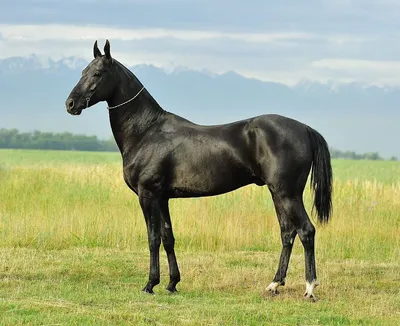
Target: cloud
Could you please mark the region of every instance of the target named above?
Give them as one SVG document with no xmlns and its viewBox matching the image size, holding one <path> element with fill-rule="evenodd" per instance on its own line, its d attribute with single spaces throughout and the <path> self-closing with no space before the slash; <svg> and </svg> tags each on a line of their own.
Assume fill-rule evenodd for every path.
<svg viewBox="0 0 400 326">
<path fill-rule="evenodd" d="M 311 66 L 332 76 L 339 76 L 343 79 L 346 79 L 351 81 L 355 80 L 358 76 L 363 76 L 363 80 L 373 80 L 375 84 L 391 84 L 400 85 L 400 61 L 395 61 L 389 60 L 385 61 L 356 59 L 343 59 L 339 58 L 333 59 L 326 58 L 326 59 L 319 60 L 312 62 Z"/>
<path fill-rule="evenodd" d="M 305 1 L 291 0 L 284 1 L 266 0 L 252 0 L 250 5 L 247 1 L 231 0 L 221 0 L 217 1 L 207 0 L 132 0 L 97 1 L 83 0 L 56 1 L 46 0 L 20 0 L 16 1 L 3 1 L 0 13 L 0 21 L 4 23 L 17 24 L 33 24 L 55 23 L 74 25 L 93 24 L 113 26 L 123 26 L 129 28 L 164 28 L 181 30 L 183 29 L 240 32 L 270 32 L 285 29 L 286 32 L 306 31 L 307 33 L 328 32 L 346 33 L 354 31 L 378 34 L 385 31 L 398 29 L 400 22 L 397 17 L 399 13 L 399 5 L 393 0 L 312 0 Z"/>
<path fill-rule="evenodd" d="M 394 71 L 395 69 L 397 74 L 400 70 L 400 61 L 380 61 L 366 60 L 358 59 L 360 60 L 344 59 L 326 59 L 315 61 L 311 65 L 318 68 L 323 68 L 335 70 L 348 70 L 368 72 L 382 72 L 389 73 Z"/>
<path fill-rule="evenodd" d="M 356 81 L 374 84 L 400 84 L 399 64 L 396 58 L 400 52 L 400 47 L 394 41 L 388 46 L 388 39 L 395 36 L 379 37 L 369 34 L 347 33 L 324 33 L 282 30 L 266 32 L 244 32 L 213 30 L 191 29 L 114 27 L 105 25 L 43 24 L 0 24 L 0 58 L 16 56 L 27 56 L 33 53 L 41 57 L 49 57 L 54 60 L 72 56 L 84 58 L 88 60 L 92 59 L 92 46 L 95 39 L 99 40 L 100 46 L 106 37 L 110 40 L 113 55 L 126 65 L 151 64 L 159 67 L 184 66 L 192 69 L 207 70 L 218 73 L 229 71 L 235 71 L 249 77 L 270 81 L 276 81 L 291 85 L 305 79 L 322 82 L 333 81 L 349 82 Z"/>
<path fill-rule="evenodd" d="M 20 25 L 0 24 L 0 34 L 4 40 L 17 41 L 30 41 L 30 42 L 50 40 L 92 40 L 99 37 L 127 41 L 133 40 L 154 39 L 171 38 L 189 41 L 194 41 L 223 38 L 254 43 L 268 43 L 283 40 L 291 40 L 312 38 L 314 36 L 308 33 L 292 32 L 270 33 L 234 33 L 196 30 L 180 30 L 153 28 L 131 29 L 89 25 L 85 26 L 55 24 L 37 25 Z"/>
</svg>

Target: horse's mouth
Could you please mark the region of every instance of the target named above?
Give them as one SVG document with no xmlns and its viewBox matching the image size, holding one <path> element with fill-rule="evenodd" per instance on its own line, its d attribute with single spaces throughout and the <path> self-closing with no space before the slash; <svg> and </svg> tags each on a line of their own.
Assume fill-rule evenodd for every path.
<svg viewBox="0 0 400 326">
<path fill-rule="evenodd" d="M 70 113 L 73 115 L 80 115 L 82 113 L 82 109 L 79 109 L 73 112 Z"/>
<path fill-rule="evenodd" d="M 68 112 L 69 113 L 72 115 L 76 116 L 81 114 L 83 110 L 82 108 L 78 109 L 67 110 Z"/>
</svg>

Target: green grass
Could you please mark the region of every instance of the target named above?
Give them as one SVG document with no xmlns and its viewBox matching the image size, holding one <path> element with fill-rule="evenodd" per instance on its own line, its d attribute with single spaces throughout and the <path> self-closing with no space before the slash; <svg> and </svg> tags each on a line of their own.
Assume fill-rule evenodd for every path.
<svg viewBox="0 0 400 326">
<path fill-rule="evenodd" d="M 0 149 L 0 168 L 23 166 L 28 167 L 36 167 L 45 165 L 48 166 L 56 166 L 60 164 L 64 165 L 68 164 L 71 165 L 87 165 L 94 164 L 117 163 L 121 162 L 121 156 L 119 152 L 93 152 L 71 151 L 48 150 L 50 151 L 39 150 L 4 149 L 3 149 Z"/>
<path fill-rule="evenodd" d="M 153 297 L 140 291 L 147 276 L 147 251 L 141 250 L 129 251 L 112 249 L 80 248 L 62 250 L 12 249 L 0 249 L 0 260 L 3 266 L 0 272 L 0 313 L 3 317 L 0 325 L 223 325 L 396 325 L 400 306 L 398 264 L 373 262 L 363 263 L 352 260 L 341 261 L 326 259 L 320 262 L 320 276 L 324 281 L 317 291 L 322 299 L 315 303 L 300 299 L 304 290 L 303 277 L 303 256 L 296 253 L 292 258 L 289 283 L 276 298 L 264 295 L 263 290 L 276 263 L 276 253 L 247 252 L 199 253 L 182 252 L 178 254 L 183 278 L 177 295 L 168 295 L 164 289 L 167 284 L 167 266 L 165 259 L 161 259 L 162 282 L 156 289 L 156 293 Z"/>
<path fill-rule="evenodd" d="M 275 274 L 280 252 L 280 233 L 271 198 L 266 187 L 249 186 L 218 197 L 172 200 L 170 205 L 182 282 L 178 285 L 179 295 L 168 295 L 164 289 L 168 281 L 168 271 L 165 255 L 161 253 L 162 284 L 155 288 L 156 296 L 146 295 L 140 291 L 147 279 L 148 265 L 147 237 L 143 217 L 136 197 L 123 182 L 119 153 L 46 152 L 1 150 L 0 158 L 0 325 L 286 325 L 400 325 L 400 162 L 334 160 L 334 213 L 328 226 L 317 226 L 316 253 L 318 277 L 321 283 L 314 293 L 322 299 L 316 303 L 304 302 L 304 256 L 301 244 L 296 240 L 285 286 L 278 297 L 267 297 L 263 291 Z M 310 211 L 312 204 L 308 187 L 305 193 L 306 208 Z"/>
<path fill-rule="evenodd" d="M 334 159 L 332 164 L 335 174 L 334 176 L 336 180 L 353 180 L 355 179 L 367 181 L 377 181 L 381 183 L 396 183 L 400 182 L 400 161 L 380 161 L 358 160 L 354 160 Z"/>
</svg>

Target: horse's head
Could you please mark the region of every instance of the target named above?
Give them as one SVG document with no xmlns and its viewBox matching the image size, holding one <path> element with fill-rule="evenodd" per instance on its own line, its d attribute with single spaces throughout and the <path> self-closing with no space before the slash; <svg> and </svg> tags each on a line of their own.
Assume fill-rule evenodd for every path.
<svg viewBox="0 0 400 326">
<path fill-rule="evenodd" d="M 83 70 L 81 78 L 71 92 L 66 101 L 66 106 L 67 112 L 73 115 L 77 115 L 81 114 L 82 110 L 94 105 L 99 102 L 108 100 L 112 95 L 116 87 L 115 76 L 112 67 L 113 60 L 110 53 L 110 44 L 107 39 L 104 48 L 104 55 L 102 55 L 97 45 L 97 40 L 94 44 L 93 50 L 94 58 L 90 64 Z"/>
</svg>

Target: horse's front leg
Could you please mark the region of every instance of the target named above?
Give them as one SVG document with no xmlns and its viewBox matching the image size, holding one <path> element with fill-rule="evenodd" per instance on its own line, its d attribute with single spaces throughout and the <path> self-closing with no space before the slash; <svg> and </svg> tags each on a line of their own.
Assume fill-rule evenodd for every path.
<svg viewBox="0 0 400 326">
<path fill-rule="evenodd" d="M 170 281 L 167 289 L 170 293 L 177 292 L 176 288 L 176 284 L 180 281 L 180 273 L 175 253 L 174 247 L 175 241 L 173 233 L 168 204 L 168 200 L 163 200 L 161 203 L 161 236 L 164 248 L 167 256 L 169 267 Z"/>
<path fill-rule="evenodd" d="M 148 240 L 150 253 L 150 262 L 149 279 L 146 285 L 143 289 L 143 291 L 149 293 L 153 293 L 153 287 L 160 283 L 160 275 L 159 252 L 161 241 L 160 227 L 161 225 L 160 199 L 151 192 L 142 189 L 139 193 L 139 200 L 143 213 L 146 223 L 148 236 Z"/>
</svg>

